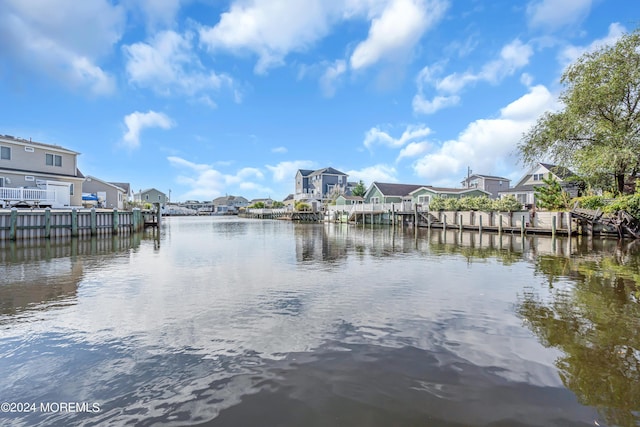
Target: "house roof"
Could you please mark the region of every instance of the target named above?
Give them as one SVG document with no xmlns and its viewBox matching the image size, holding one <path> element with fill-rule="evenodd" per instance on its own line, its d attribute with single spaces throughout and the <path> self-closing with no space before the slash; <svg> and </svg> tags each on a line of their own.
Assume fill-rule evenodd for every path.
<svg viewBox="0 0 640 427">
<path fill-rule="evenodd" d="M 90 181 L 94 180 L 108 186 L 113 187 L 124 192 L 128 191 L 123 187 L 120 185 L 115 184 L 117 183 L 108 182 L 93 176 L 89 175 L 86 177 L 86 181 Z"/>
<path fill-rule="evenodd" d="M 293 200 L 294 199 L 294 195 L 293 194 L 289 194 L 283 201 Z"/>
<path fill-rule="evenodd" d="M 142 194 L 147 193 L 153 191 L 154 191 L 161 194 L 166 196 L 165 193 L 162 192 L 154 188 L 148 188 L 136 194 Z"/>
<path fill-rule="evenodd" d="M 109 183 L 121 188 L 127 193 L 129 193 L 131 192 L 131 188 L 130 183 L 111 182 L 109 182 Z"/>
<path fill-rule="evenodd" d="M 407 195 L 418 188 L 425 187 L 424 185 L 407 184 L 389 183 L 385 183 L 373 182 L 371 189 L 374 185 L 385 196 L 397 196 L 402 197 Z"/>
<path fill-rule="evenodd" d="M 419 190 L 424 188 L 436 193 L 451 193 L 460 194 L 469 192 L 478 191 L 488 194 L 492 194 L 487 191 L 475 188 L 457 188 L 439 187 L 435 187 L 428 185 L 424 185 L 412 191 L 410 194 L 417 192 Z"/>
<path fill-rule="evenodd" d="M 248 203 L 247 199 L 241 196 L 225 195 L 227 196 L 222 196 L 217 198 L 212 201 L 213 204 L 220 205 L 225 205 L 233 201 L 236 202 L 244 203 Z"/>
<path fill-rule="evenodd" d="M 338 196 L 344 198 L 345 200 L 364 201 L 364 198 L 360 196 L 346 195 L 345 194 Z"/>
<path fill-rule="evenodd" d="M 309 175 L 313 172 L 314 172 L 313 170 L 301 169 L 299 169 L 298 172 L 299 173 L 304 177 L 308 176 Z"/>
<path fill-rule="evenodd" d="M 326 167 L 328 168 L 319 169 L 312 172 L 311 175 L 321 175 L 325 174 L 340 175 L 348 175 L 335 169 L 331 167 Z"/>
<path fill-rule="evenodd" d="M 510 181 L 508 178 L 504 178 L 504 177 L 488 175 L 480 174 L 473 174 L 463 180 L 463 182 L 474 177 L 479 177 L 484 178 L 501 180 Z"/>
<path fill-rule="evenodd" d="M 563 180 L 570 177 L 575 175 L 571 170 L 565 167 L 544 163 L 539 163 L 539 164 L 547 169 L 559 178 Z"/>
<path fill-rule="evenodd" d="M 17 137 L 10 135 L 0 135 L 0 139 L 3 139 L 7 141 L 14 142 L 20 144 L 31 145 L 58 150 L 58 151 L 62 151 L 73 154 L 80 154 L 80 153 L 63 147 L 58 145 L 52 144 L 48 144 L 25 139 Z"/>
</svg>

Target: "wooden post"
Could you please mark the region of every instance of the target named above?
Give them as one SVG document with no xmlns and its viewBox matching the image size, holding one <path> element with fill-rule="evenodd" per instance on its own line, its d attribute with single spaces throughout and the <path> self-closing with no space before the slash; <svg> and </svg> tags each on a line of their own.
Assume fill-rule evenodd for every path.
<svg viewBox="0 0 640 427">
<path fill-rule="evenodd" d="M 112 234 L 114 235 L 118 234 L 119 222 L 119 215 L 118 210 L 114 208 L 113 210 L 112 219 Z"/>
<path fill-rule="evenodd" d="M 417 204 L 414 204 L 414 227 L 418 228 L 418 208 Z"/>
<path fill-rule="evenodd" d="M 554 216 L 552 216 L 552 223 L 551 225 L 552 237 L 555 237 L 556 233 L 557 222 L 557 218 L 554 214 Z"/>
<path fill-rule="evenodd" d="M 483 233 L 482 232 L 483 225 L 482 216 L 479 216 L 479 233 Z"/>
<path fill-rule="evenodd" d="M 499 214 L 498 219 L 499 220 L 498 225 L 498 231 L 499 235 L 502 234 L 502 224 L 503 218 L 502 214 Z"/>
<path fill-rule="evenodd" d="M 77 237 L 78 235 L 78 214 L 77 209 L 73 208 L 71 212 L 71 236 L 73 237 Z"/>
<path fill-rule="evenodd" d="M 159 202 L 157 205 L 157 225 L 158 231 L 160 230 L 162 214 L 161 213 L 161 205 Z M 158 239 L 159 237 L 159 232 L 158 234 Z"/>
<path fill-rule="evenodd" d="M 391 219 L 392 225 L 394 228 L 396 224 L 395 211 L 395 205 L 396 204 L 392 203 L 392 217 Z"/>
<path fill-rule="evenodd" d="M 95 207 L 92 207 L 90 213 L 90 235 L 92 236 L 96 236 L 97 234 L 97 216 Z"/>
<path fill-rule="evenodd" d="M 17 217 L 18 215 L 17 208 L 13 208 L 11 209 L 10 218 L 10 222 L 9 239 L 13 241 L 17 240 Z"/>
<path fill-rule="evenodd" d="M 525 215 L 522 215 L 521 218 L 521 235 L 524 236 L 525 232 Z"/>
<path fill-rule="evenodd" d="M 442 232 L 446 232 L 447 225 L 447 221 L 446 214 L 443 214 L 443 229 L 444 231 Z"/>
<path fill-rule="evenodd" d="M 458 218 L 459 220 L 459 231 L 462 232 L 463 230 L 463 217 L 461 213 Z"/>
<path fill-rule="evenodd" d="M 566 212 L 566 222 L 568 234 L 569 239 L 571 239 L 572 235 L 572 225 L 571 214 L 570 212 Z"/>
<path fill-rule="evenodd" d="M 45 228 L 44 237 L 48 239 L 51 237 L 51 209 L 47 207 L 45 210 Z"/>
<path fill-rule="evenodd" d="M 139 226 L 140 226 L 139 222 L 139 218 L 138 216 L 139 210 L 138 208 L 134 208 L 132 211 L 132 223 L 133 231 L 138 231 Z"/>
<path fill-rule="evenodd" d="M 429 231 L 431 228 L 431 219 L 432 213 L 431 215 L 430 210 L 427 215 L 427 226 Z"/>
</svg>

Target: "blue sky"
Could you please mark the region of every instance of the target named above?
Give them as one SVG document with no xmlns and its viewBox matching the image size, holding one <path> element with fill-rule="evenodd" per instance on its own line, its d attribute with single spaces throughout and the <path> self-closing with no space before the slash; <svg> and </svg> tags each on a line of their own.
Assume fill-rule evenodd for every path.
<svg viewBox="0 0 640 427">
<path fill-rule="evenodd" d="M 108 181 L 130 182 L 134 190 L 153 187 L 170 194 L 172 200 L 208 200 L 225 194 L 282 199 L 294 191 L 294 176 L 298 168 L 314 169 L 330 166 L 349 174 L 351 180 L 394 182 L 458 187 L 467 170 L 518 180 L 526 170 L 516 156 L 515 145 L 543 111 L 557 109 L 562 70 L 582 53 L 615 41 L 621 34 L 635 30 L 640 20 L 640 2 L 633 0 L 144 0 L 3 0 L 0 4 L 0 133 L 62 146 L 78 151 L 80 171 Z"/>
</svg>

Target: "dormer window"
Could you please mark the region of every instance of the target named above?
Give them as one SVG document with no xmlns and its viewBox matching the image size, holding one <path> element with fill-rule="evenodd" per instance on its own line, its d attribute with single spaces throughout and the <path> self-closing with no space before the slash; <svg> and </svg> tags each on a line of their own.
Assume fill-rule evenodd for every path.
<svg viewBox="0 0 640 427">
<path fill-rule="evenodd" d="M 542 181 L 544 177 L 544 174 L 542 173 L 538 174 L 533 174 L 533 180 L 536 181 Z"/>
</svg>

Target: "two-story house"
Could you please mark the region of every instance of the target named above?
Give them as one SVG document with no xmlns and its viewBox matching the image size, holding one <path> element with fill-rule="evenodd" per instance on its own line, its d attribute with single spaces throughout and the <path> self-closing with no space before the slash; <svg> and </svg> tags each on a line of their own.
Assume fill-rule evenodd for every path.
<svg viewBox="0 0 640 427">
<path fill-rule="evenodd" d="M 503 177 L 478 174 L 471 174 L 461 182 L 463 188 L 468 189 L 478 189 L 490 193 L 490 198 L 495 199 L 499 198 L 499 192 L 509 190 L 510 186 L 510 180 Z"/>
<path fill-rule="evenodd" d="M 0 204 L 6 207 L 23 205 L 32 206 L 49 206 L 55 208 L 61 208 L 73 206 L 82 206 L 82 185 L 84 177 L 77 168 L 77 157 L 80 153 L 56 145 L 41 143 L 6 135 L 0 135 Z"/>
<path fill-rule="evenodd" d="M 137 193 L 134 194 L 134 201 L 142 204 L 149 203 L 153 204 L 158 202 L 162 207 L 169 202 L 169 200 L 166 194 L 154 188 L 149 188 L 151 189 L 141 190 Z"/>
<path fill-rule="evenodd" d="M 226 195 L 217 198 L 213 200 L 213 209 L 214 213 L 223 214 L 235 214 L 239 212 L 240 208 L 246 207 L 249 205 L 249 201 L 245 198 L 241 196 Z"/>
<path fill-rule="evenodd" d="M 316 201 L 323 203 L 328 202 L 333 194 L 337 195 L 346 191 L 348 175 L 331 167 L 315 170 L 316 171 L 302 169 L 298 170 L 296 174 L 295 192 L 294 196 L 295 200 Z"/>
<path fill-rule="evenodd" d="M 554 178 L 559 182 L 563 190 L 567 192 L 571 198 L 579 196 L 580 190 L 579 182 L 576 175 L 572 171 L 565 167 L 544 163 L 537 163 L 532 169 L 521 178 L 516 185 L 508 190 L 499 192 L 500 197 L 511 195 L 515 196 L 518 201 L 528 208 L 535 206 L 535 188 L 540 187 L 545 185 L 543 179 Z"/>
</svg>

